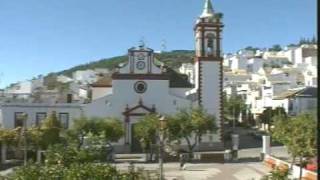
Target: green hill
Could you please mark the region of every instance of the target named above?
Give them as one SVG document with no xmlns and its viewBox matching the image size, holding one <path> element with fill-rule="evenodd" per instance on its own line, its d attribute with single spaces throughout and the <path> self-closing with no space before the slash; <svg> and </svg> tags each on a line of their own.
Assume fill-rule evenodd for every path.
<svg viewBox="0 0 320 180">
<path fill-rule="evenodd" d="M 126 55 L 124 56 L 119 56 L 106 59 L 102 59 L 97 61 L 95 61 L 77 66 L 71 68 L 66 70 L 54 73 L 49 74 L 52 75 L 62 75 L 71 76 L 73 72 L 80 70 L 92 69 L 97 68 L 108 68 L 109 70 L 113 70 L 118 65 L 127 61 L 128 60 L 128 56 Z M 194 52 L 195 51 L 187 50 L 175 50 L 170 52 L 156 53 L 155 56 L 156 59 L 162 62 L 169 67 L 173 69 L 176 69 L 180 67 L 182 63 L 188 63 L 193 62 Z"/>
<path fill-rule="evenodd" d="M 56 78 L 59 75 L 65 75 L 71 77 L 74 71 L 83 70 L 99 68 L 106 68 L 112 71 L 114 69 L 121 63 L 128 61 L 128 57 L 129 56 L 125 55 L 123 56 L 118 56 L 106 59 L 103 59 L 76 66 L 69 69 L 58 72 L 53 73 L 49 73 L 44 79 L 44 83 L 48 88 L 49 89 L 53 89 L 58 87 L 64 88 L 65 86 L 64 84 L 57 81 Z M 189 50 L 174 50 L 174 51 L 159 53 L 155 53 L 155 57 L 157 60 L 162 62 L 169 67 L 176 70 L 180 67 L 182 63 L 189 63 L 193 62 L 194 52 L 195 51 Z M 183 78 L 182 76 L 177 74 L 177 73 L 172 72 L 171 74 L 175 74 L 176 79 L 177 78 Z"/>
</svg>

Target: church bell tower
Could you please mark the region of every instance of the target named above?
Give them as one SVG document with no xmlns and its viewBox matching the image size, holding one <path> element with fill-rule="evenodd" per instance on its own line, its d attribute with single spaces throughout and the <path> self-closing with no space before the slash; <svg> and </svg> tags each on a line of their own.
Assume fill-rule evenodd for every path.
<svg viewBox="0 0 320 180">
<path fill-rule="evenodd" d="M 202 13 L 199 18 L 198 18 L 194 27 L 195 39 L 195 88 L 197 89 L 198 101 L 198 105 L 203 108 L 210 114 L 214 115 L 217 119 L 216 123 L 219 128 L 218 135 L 215 139 L 219 142 L 222 142 L 222 135 L 223 131 L 222 128 L 223 124 L 222 107 L 222 80 L 223 82 L 222 73 L 222 67 L 223 59 L 221 55 L 221 36 L 223 25 L 221 21 L 223 14 L 214 12 L 211 0 L 206 0 L 204 8 Z"/>
</svg>

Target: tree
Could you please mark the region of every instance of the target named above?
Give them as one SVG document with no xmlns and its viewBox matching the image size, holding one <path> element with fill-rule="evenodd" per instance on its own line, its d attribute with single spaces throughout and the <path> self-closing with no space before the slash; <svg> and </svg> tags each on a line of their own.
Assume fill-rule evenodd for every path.
<svg viewBox="0 0 320 180">
<path fill-rule="evenodd" d="M 281 51 L 282 49 L 280 45 L 278 44 L 276 44 L 272 46 L 273 47 L 268 50 L 270 51 Z"/>
<path fill-rule="evenodd" d="M 67 134 L 77 141 L 78 143 L 78 150 L 83 145 L 85 136 L 88 136 L 89 132 L 93 136 L 97 137 L 102 135 L 105 141 L 110 145 L 111 142 L 115 142 L 119 140 L 124 134 L 124 132 L 123 125 L 121 121 L 115 118 L 92 118 L 88 119 L 87 117 L 83 116 L 79 118 L 74 120 L 73 126 L 70 130 L 69 129 Z"/>
<path fill-rule="evenodd" d="M 160 125 L 159 120 L 159 119 L 156 114 L 149 114 L 145 116 L 136 124 L 136 125 L 134 129 L 134 133 L 136 137 L 140 140 L 143 150 L 149 153 L 150 154 L 150 158 L 151 160 L 154 152 L 154 145 L 158 136 L 158 132 L 157 134 Z"/>
<path fill-rule="evenodd" d="M 19 135 L 21 130 L 20 126 L 19 128 L 11 129 L 0 129 L 0 142 L 7 145 L 7 146 L 16 145 L 17 145 L 18 139 L 19 139 Z"/>
<path fill-rule="evenodd" d="M 191 109 L 181 109 L 178 113 L 173 116 L 169 116 L 168 121 L 168 126 L 167 126 L 169 133 L 169 140 L 171 141 L 185 139 L 188 145 L 189 154 L 190 153 L 192 154 L 194 149 L 197 144 L 201 142 L 201 137 L 209 132 L 210 133 L 216 132 L 217 129 L 215 117 L 211 115 L 206 112 L 201 108 L 193 108 Z M 193 138 L 193 143 L 192 141 Z"/>
<path fill-rule="evenodd" d="M 261 180 L 289 180 L 288 175 L 289 177 L 289 171 L 288 169 L 282 170 L 278 167 L 277 167 L 271 171 L 269 175 L 267 175 L 263 176 Z"/>
<path fill-rule="evenodd" d="M 227 117 L 229 119 L 228 117 L 230 117 L 230 119 L 238 119 L 240 115 L 240 113 L 244 113 L 246 110 L 246 105 L 244 101 L 241 97 L 242 96 L 236 95 L 234 95 L 229 98 L 224 98 L 224 104 L 223 102 L 224 108 L 225 117 Z"/>
<path fill-rule="evenodd" d="M 272 137 L 282 143 L 287 147 L 289 152 L 293 158 L 299 157 L 300 165 L 300 180 L 302 175 L 302 169 L 305 163 L 304 158 L 308 158 L 312 157 L 316 155 L 316 133 L 317 129 L 316 124 L 316 118 L 309 114 L 300 114 L 298 116 L 284 120 L 284 118 L 278 118 L 275 122 L 275 126 L 272 130 Z"/>
<path fill-rule="evenodd" d="M 286 112 L 285 112 L 284 108 L 280 107 L 276 107 L 275 109 L 272 109 L 272 107 L 267 107 L 262 113 L 259 117 L 262 123 L 263 122 L 264 124 L 268 124 L 268 131 L 270 131 L 270 128 L 273 123 L 273 119 L 276 115 L 277 116 L 281 115 L 286 118 L 287 116 Z"/>
<path fill-rule="evenodd" d="M 67 129 L 66 135 L 69 140 L 68 141 L 70 142 L 75 141 L 78 145 L 78 149 L 80 149 L 84 142 L 84 137 L 93 129 L 94 125 L 92 121 L 89 121 L 88 117 L 82 116 L 80 118 L 74 119 L 72 128 L 68 130 Z"/>
<path fill-rule="evenodd" d="M 43 121 L 40 128 L 43 133 L 43 135 L 42 137 L 45 141 L 45 148 L 46 148 L 51 145 L 61 142 L 60 133 L 62 129 L 61 123 L 60 122 L 57 118 L 56 113 L 55 111 L 52 111 L 50 115 Z"/>
<path fill-rule="evenodd" d="M 112 142 L 116 142 L 124 135 L 124 131 L 123 124 L 119 119 L 115 118 L 106 118 L 108 119 L 104 119 L 104 121 L 102 124 L 102 131 L 104 135 L 105 140 L 110 144 Z"/>
</svg>

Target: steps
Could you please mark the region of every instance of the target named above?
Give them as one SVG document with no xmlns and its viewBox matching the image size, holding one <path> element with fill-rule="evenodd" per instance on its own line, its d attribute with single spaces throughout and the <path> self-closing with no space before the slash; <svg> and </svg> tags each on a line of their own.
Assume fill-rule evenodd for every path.
<svg viewBox="0 0 320 180">
<path fill-rule="evenodd" d="M 115 162 L 146 162 L 146 154 L 115 154 L 114 158 Z"/>
</svg>

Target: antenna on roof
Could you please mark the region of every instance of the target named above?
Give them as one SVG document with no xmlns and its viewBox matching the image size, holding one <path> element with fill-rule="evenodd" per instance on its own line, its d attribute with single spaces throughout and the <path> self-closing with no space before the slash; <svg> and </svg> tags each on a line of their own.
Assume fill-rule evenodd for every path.
<svg viewBox="0 0 320 180">
<path fill-rule="evenodd" d="M 164 38 L 161 42 L 161 52 L 165 52 L 167 47 L 166 42 L 166 41 Z"/>
</svg>

